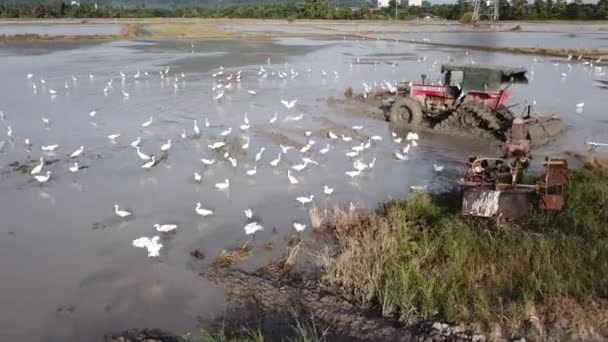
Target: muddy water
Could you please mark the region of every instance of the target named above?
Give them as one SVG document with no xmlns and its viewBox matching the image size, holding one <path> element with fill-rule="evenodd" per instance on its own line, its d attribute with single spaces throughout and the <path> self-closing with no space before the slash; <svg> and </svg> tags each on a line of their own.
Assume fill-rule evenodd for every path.
<svg viewBox="0 0 608 342">
<path fill-rule="evenodd" d="M 356 111 L 327 105 L 327 97 L 341 97 L 347 85 L 361 92 L 363 83 L 417 79 L 421 73 L 428 73 L 431 81 L 439 78 L 439 65 L 450 56 L 460 62 L 524 65 L 535 71 L 528 86 L 514 86 L 517 102 L 537 100 L 539 110 L 560 113 L 571 128 L 568 134 L 554 145 L 553 149 L 580 148 L 585 138 L 608 141 L 602 110 L 606 93 L 596 85 L 599 73 L 583 65 L 532 57 L 462 51 L 380 41 L 281 39 L 273 41 L 213 41 L 193 43 L 182 41 L 112 42 L 103 44 L 33 45 L 3 46 L 0 50 L 0 108 L 6 115 L 0 123 L 0 140 L 8 141 L 0 154 L 0 318 L 0 339 L 26 341 L 72 341 L 95 340 L 105 331 L 136 327 L 156 327 L 178 332 L 195 330 L 224 311 L 224 291 L 199 278 L 198 271 L 224 249 L 233 248 L 249 240 L 255 255 L 242 266 L 248 270 L 282 255 L 294 221 L 308 223 L 307 212 L 294 198 L 314 194 L 316 205 L 322 209 L 351 202 L 373 206 L 381 200 L 408 195 L 410 186 L 425 184 L 437 191 L 447 186 L 460 167 L 458 161 L 470 153 L 494 151 L 486 142 L 423 134 L 419 148 L 411 150 L 409 162 L 396 161 L 391 154 L 399 147 L 391 141 L 391 130 L 386 123 Z M 364 162 L 377 158 L 375 169 L 352 181 L 343 174 L 352 168 L 350 159 L 343 154 L 354 144 L 329 140 L 324 133 L 330 130 L 358 136 L 357 143 L 374 134 L 385 138 L 361 155 Z M 320 163 L 295 174 L 301 183 L 290 186 L 285 173 L 290 165 L 300 163 L 300 153 L 291 149 L 276 169 L 268 165 L 280 150 L 278 143 L 305 144 L 307 129 L 316 142 L 308 156 Z M 11 162 L 34 164 L 41 155 L 40 145 L 59 144 L 54 156 L 44 156 L 58 161 L 45 168 L 53 172 L 50 182 L 37 185 L 28 174 L 12 171 Z M 161 257 L 149 260 L 145 251 L 131 247 L 133 238 L 155 235 L 153 223 L 179 223 L 176 234 L 162 235 Z M 222 138 L 218 134 L 231 126 L 234 133 L 226 140 L 235 144 L 237 169 L 222 161 L 206 169 L 198 159 L 216 157 L 206 146 Z M 242 70 L 242 80 L 219 101 L 213 101 L 213 74 L 221 64 L 227 73 Z M 160 147 L 168 138 L 174 142 L 170 152 L 153 168 L 144 172 L 137 154 L 128 144 L 140 135 L 142 151 L 161 158 Z M 244 209 L 249 207 L 265 229 L 253 239 L 243 235 Z M 73 175 L 66 170 L 75 161 L 66 157 L 82 144 L 86 151 L 76 160 L 86 168 Z M 112 212 L 115 203 L 134 212 L 132 219 L 118 220 Z M 195 214 L 194 205 L 199 201 L 216 213 L 204 219 Z M 266 148 L 253 178 L 244 174 L 255 165 L 255 155 L 262 147 Z M 188 252 L 199 247 L 208 257 L 204 261 L 193 261 Z M 230 191 L 218 192 L 213 184 L 230 178 Z M 281 106 L 280 99 L 299 99 L 292 111 Z M 238 130 L 246 111 L 252 126 L 247 132 Z M 238 151 L 243 135 L 252 137 L 248 151 Z M 335 188 L 335 193 L 327 200 L 321 190 L 325 183 Z M 193 139 L 192 120 L 197 119 L 203 134 Z M 432 173 L 433 162 L 447 165 L 445 174 Z M 258 76 L 259 64 L 276 75 L 263 79 Z M 278 70 L 289 74 L 292 67 L 298 77 L 277 78 Z M 105 136 L 120 132 L 118 142 L 112 145 Z M 111 78 L 114 86 L 105 97 L 102 89 Z M 202 184 L 196 184 L 191 176 L 196 171 L 203 175 Z M 575 114 L 575 103 L 585 102 L 584 113 Z M 332 150 L 325 156 L 317 152 L 329 142 Z M 168 77 L 161 80 L 158 73 L 171 65 Z M 357 135 L 347 128 L 353 125 L 365 126 Z M 152 115 L 154 121 L 147 129 L 140 126 Z M 279 118 L 273 126 L 267 123 L 276 111 Z M 269 241 L 275 242 L 273 251 L 262 248 Z M 304 116 L 300 121 L 287 120 L 300 112 Z M 6 135 L 8 124 L 13 129 L 12 142 Z M 40 119 L 43 115 L 52 121 L 47 128 Z M 24 146 L 25 137 L 32 141 L 31 151 Z M 204 128 L 203 118 L 207 117 L 212 127 Z M 183 127 L 190 137 L 179 138 Z M 96 108 L 98 114 L 92 119 L 88 113 Z M 58 92 L 53 98 L 49 94 L 49 87 Z M 122 82 L 119 71 L 129 75 Z M 140 79 L 132 77 L 140 69 Z"/>
</svg>

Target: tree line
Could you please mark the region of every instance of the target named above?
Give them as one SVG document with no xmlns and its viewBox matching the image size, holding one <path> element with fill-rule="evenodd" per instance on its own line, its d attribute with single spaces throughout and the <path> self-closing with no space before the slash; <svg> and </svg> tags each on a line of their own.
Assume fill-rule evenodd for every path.
<svg viewBox="0 0 608 342">
<path fill-rule="evenodd" d="M 366 19 L 394 19 L 395 15 L 394 1 L 388 8 L 376 9 L 375 4 L 367 3 L 351 7 L 331 0 L 306 0 L 300 2 L 247 3 L 229 2 L 218 0 L 215 4 L 211 3 L 206 7 L 162 8 L 96 6 L 92 4 L 71 5 L 67 2 L 59 2 L 52 4 L 8 4 L 0 5 L 0 18 L 140 18 L 163 17 L 212 18 L 282 18 L 290 20 L 299 19 L 345 19 L 349 20 Z M 567 4 L 564 0 L 534 0 L 531 4 L 524 0 L 499 0 L 500 20 L 597 20 L 608 19 L 608 0 L 601 0 L 596 4 L 584 4 L 579 2 Z M 432 5 L 426 0 L 422 6 L 398 5 L 398 19 L 409 19 L 427 16 L 458 20 L 466 13 L 472 11 L 470 3 L 464 0 L 460 0 L 455 4 Z"/>
</svg>

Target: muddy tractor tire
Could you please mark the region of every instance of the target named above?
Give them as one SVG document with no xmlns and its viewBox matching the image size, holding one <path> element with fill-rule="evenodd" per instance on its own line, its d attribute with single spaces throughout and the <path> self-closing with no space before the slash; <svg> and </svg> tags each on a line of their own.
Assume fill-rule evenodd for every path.
<svg viewBox="0 0 608 342">
<path fill-rule="evenodd" d="M 453 132 L 459 131 L 468 135 L 489 136 L 505 142 L 507 128 L 502 126 L 504 125 L 493 110 L 481 103 L 466 103 L 463 104 L 434 126 L 434 130 L 440 131 Z"/>
<path fill-rule="evenodd" d="M 423 120 L 423 115 L 422 108 L 419 102 L 414 99 L 409 97 L 405 97 L 397 100 L 393 104 L 390 111 L 389 121 L 394 124 L 398 126 L 410 125 L 411 126 L 417 126 L 421 124 Z"/>
</svg>

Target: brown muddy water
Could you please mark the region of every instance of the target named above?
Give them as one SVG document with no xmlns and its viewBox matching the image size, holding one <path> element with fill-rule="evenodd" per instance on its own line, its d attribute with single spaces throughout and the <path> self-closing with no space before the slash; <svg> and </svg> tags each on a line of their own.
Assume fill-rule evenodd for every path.
<svg viewBox="0 0 608 342">
<path fill-rule="evenodd" d="M 0 123 L 0 141 L 5 141 L 0 156 L 0 341 L 96 341 L 106 332 L 132 328 L 155 327 L 175 332 L 196 331 L 221 314 L 227 305 L 224 290 L 197 276 L 223 249 L 230 249 L 249 241 L 254 253 L 241 267 L 252 270 L 284 255 L 286 241 L 293 235 L 293 221 L 309 224 L 307 210 L 294 199 L 312 194 L 320 210 L 352 202 L 372 207 L 382 200 L 407 196 L 411 185 L 427 185 L 432 191 L 446 189 L 460 170 L 460 160 L 472 153 L 497 151 L 488 142 L 424 134 L 418 148 L 411 149 L 408 162 L 395 160 L 392 152 L 404 146 L 393 143 L 388 123 L 328 104 L 328 97 L 341 98 L 348 85 L 361 92 L 364 83 L 411 80 L 426 72 L 432 81 L 438 80 L 440 64 L 450 57 L 458 62 L 523 65 L 533 71 L 528 85 L 514 87 L 517 102 L 536 101 L 538 110 L 560 114 L 569 126 L 569 131 L 546 150 L 582 149 L 585 140 L 608 141 L 604 111 L 607 95 L 596 80 L 606 80 L 603 69 L 564 60 L 438 48 L 410 44 L 368 40 L 277 39 L 270 41 L 193 41 L 176 40 L 93 43 L 29 43 L 0 45 L 0 107 L 5 117 Z M 280 152 L 279 142 L 302 146 L 311 138 L 317 142 L 306 155 L 320 163 L 294 173 L 300 184 L 288 184 L 286 169 L 302 160 L 300 152 L 290 149 L 276 169 L 268 164 Z M 343 173 L 352 169 L 352 160 L 343 154 L 373 134 L 385 138 L 360 155 L 365 163 L 377 158 L 375 168 L 351 180 Z M 210 167 L 203 166 L 199 158 L 222 158 L 210 151 L 206 145 L 222 139 L 235 144 L 236 169 L 223 160 Z M 242 79 L 218 101 L 213 100 L 213 75 L 223 65 L 225 75 L 242 71 Z M 156 166 L 145 171 L 134 149 L 128 145 L 139 136 L 143 152 L 161 157 L 160 146 L 172 138 L 172 147 Z M 132 247 L 132 239 L 160 234 L 163 247 L 158 258 L 148 258 L 145 250 Z M 49 182 L 39 185 L 28 173 L 40 156 L 56 162 L 44 167 L 53 173 Z M 264 229 L 253 238 L 244 234 L 244 209 L 251 208 Z M 329 129 L 357 137 L 351 142 L 328 140 L 326 133 Z M 172 234 L 155 233 L 154 223 L 176 223 L 180 227 Z M 132 217 L 122 221 L 113 214 L 114 203 L 133 211 Z M 196 201 L 216 212 L 205 219 L 194 213 Z M 251 178 L 244 173 L 256 165 L 255 155 L 263 146 L 266 150 L 257 164 L 257 174 Z M 229 191 L 216 191 L 214 184 L 230 178 Z M 200 262 L 188 254 L 198 248 L 208 257 Z M 244 135 L 251 138 L 249 150 L 238 151 Z M 85 153 L 73 160 L 67 156 L 83 144 Z M 248 131 L 239 130 L 246 112 L 252 125 Z M 54 154 L 42 153 L 41 146 L 59 144 Z M 76 161 L 85 168 L 72 175 L 67 169 Z M 192 138 L 195 118 L 202 130 L 200 138 Z M 279 100 L 299 99 L 290 111 Z M 262 79 L 258 74 L 261 65 L 274 74 Z M 433 172 L 432 163 L 447 165 L 440 175 Z M 336 190 L 329 198 L 323 195 L 325 183 Z M 575 103 L 585 102 L 583 113 L 575 113 Z M 193 171 L 204 176 L 201 184 L 194 183 Z M 110 143 L 106 135 L 120 133 L 116 143 Z M 329 143 L 333 147 L 326 156 L 318 152 Z M 234 129 L 227 139 L 218 134 L 230 127 Z M 152 116 L 154 122 L 145 129 L 140 125 Z M 114 83 L 105 96 L 103 90 L 111 79 Z M 298 114 L 304 115 L 299 122 L 287 119 Z M 158 73 L 171 66 L 164 80 Z M 359 132 L 349 129 L 354 125 L 365 126 Z M 301 235 L 305 239 L 313 236 L 309 229 Z M 277 123 L 267 124 L 276 111 Z M 279 71 L 289 74 L 284 79 L 277 76 Z M 183 128 L 189 138 L 179 138 Z M 50 119 L 50 126 L 43 123 L 41 117 Z M 272 240 L 272 251 L 263 247 Z M 29 166 L 15 169 L 15 162 Z M 31 142 L 29 149 L 23 142 L 27 137 Z M 205 116 L 212 126 L 204 127 Z M 13 137 L 6 135 L 10 125 Z"/>
</svg>

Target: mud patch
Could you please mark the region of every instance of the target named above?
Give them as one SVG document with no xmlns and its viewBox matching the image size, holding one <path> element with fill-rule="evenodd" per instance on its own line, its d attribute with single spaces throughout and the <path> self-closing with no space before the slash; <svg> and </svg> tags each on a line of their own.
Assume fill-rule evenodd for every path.
<svg viewBox="0 0 608 342">
<path fill-rule="evenodd" d="M 292 146 L 299 149 L 305 145 L 290 138 L 284 134 L 273 131 L 267 131 L 257 130 L 256 133 L 275 144 L 281 144 L 287 146 Z"/>
<path fill-rule="evenodd" d="M 380 109 L 381 100 L 376 100 L 370 97 L 369 99 L 365 99 L 359 95 L 353 97 L 344 99 L 329 98 L 326 102 L 328 107 L 350 116 L 364 118 L 369 118 L 381 120 L 385 120 L 385 113 Z"/>
<path fill-rule="evenodd" d="M 224 268 L 210 267 L 203 276 L 215 283 L 224 287 L 233 301 L 242 305 L 259 307 L 260 312 L 274 313 L 281 312 L 285 313 L 294 312 L 299 316 L 313 316 L 316 322 L 324 326 L 331 327 L 331 333 L 340 336 L 354 340 L 396 341 L 409 341 L 413 337 L 406 329 L 400 326 L 398 322 L 366 316 L 363 311 L 340 296 L 332 293 L 320 287 L 315 280 L 307 279 L 302 279 L 292 273 L 286 272 L 277 273 L 276 269 L 285 269 L 281 264 L 272 264 L 253 273 L 248 273 L 238 270 Z"/>
</svg>

